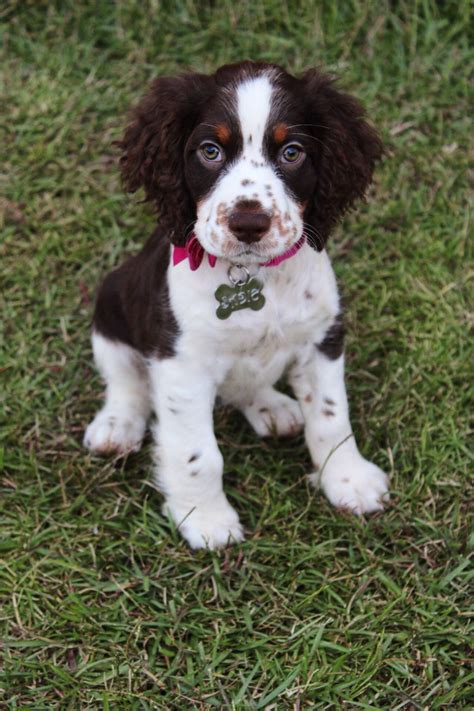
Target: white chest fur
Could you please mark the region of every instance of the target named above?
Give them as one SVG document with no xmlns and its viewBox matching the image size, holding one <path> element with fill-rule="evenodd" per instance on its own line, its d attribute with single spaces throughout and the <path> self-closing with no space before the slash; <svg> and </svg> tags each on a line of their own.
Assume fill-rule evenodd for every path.
<svg viewBox="0 0 474 711">
<path fill-rule="evenodd" d="M 221 382 L 232 369 L 246 361 L 249 367 L 266 367 L 275 360 L 284 365 L 298 351 L 321 341 L 339 310 L 339 300 L 335 278 L 326 252 L 318 253 L 306 244 L 297 254 L 276 267 L 249 268 L 263 284 L 264 306 L 259 312 L 248 309 L 233 312 L 227 320 L 221 320 L 216 316 L 217 302 L 214 291 L 222 284 L 229 284 L 228 273 L 229 264 L 220 259 L 212 270 L 205 259 L 199 269 L 192 273 L 187 262 L 169 267 L 168 276 L 171 304 L 181 331 L 176 346 L 176 356 L 206 362 L 215 370 L 217 382 Z"/>
</svg>

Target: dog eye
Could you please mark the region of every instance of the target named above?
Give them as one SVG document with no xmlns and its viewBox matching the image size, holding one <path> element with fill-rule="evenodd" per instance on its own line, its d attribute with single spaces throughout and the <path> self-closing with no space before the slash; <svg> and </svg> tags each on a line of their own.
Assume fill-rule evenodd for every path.
<svg viewBox="0 0 474 711">
<path fill-rule="evenodd" d="M 280 158 L 283 163 L 294 164 L 298 163 L 304 158 L 305 154 L 301 146 L 297 144 L 290 144 L 283 148 L 281 153 Z"/>
<path fill-rule="evenodd" d="M 214 162 L 221 162 L 223 159 L 223 155 L 221 149 L 216 145 L 210 142 L 202 143 L 199 149 L 200 153 L 203 158 L 207 161 Z"/>
</svg>

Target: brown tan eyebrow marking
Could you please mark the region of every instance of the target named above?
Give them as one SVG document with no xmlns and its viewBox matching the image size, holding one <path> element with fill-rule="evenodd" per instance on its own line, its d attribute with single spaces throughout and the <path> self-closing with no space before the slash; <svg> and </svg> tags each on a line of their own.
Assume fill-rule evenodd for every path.
<svg viewBox="0 0 474 711">
<path fill-rule="evenodd" d="M 228 126 L 224 124 L 218 124 L 216 127 L 216 135 L 219 141 L 224 144 L 228 142 L 231 136 L 231 132 Z"/>
<path fill-rule="evenodd" d="M 278 123 L 273 130 L 273 135 L 275 142 L 279 143 L 283 143 L 283 142 L 287 136 L 288 132 L 288 126 L 283 123 Z"/>
</svg>

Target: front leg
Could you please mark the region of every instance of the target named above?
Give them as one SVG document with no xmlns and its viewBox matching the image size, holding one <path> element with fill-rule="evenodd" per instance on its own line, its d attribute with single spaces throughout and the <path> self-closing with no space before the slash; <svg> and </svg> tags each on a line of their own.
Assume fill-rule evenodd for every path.
<svg viewBox="0 0 474 711">
<path fill-rule="evenodd" d="M 290 372 L 290 381 L 301 406 L 305 422 L 305 437 L 316 471 L 309 477 L 314 485 L 320 485 L 330 502 L 336 507 L 348 509 L 358 514 L 368 513 L 383 509 L 383 503 L 388 495 L 388 479 L 385 473 L 359 453 L 350 424 L 344 377 L 344 355 L 339 351 L 312 346 Z"/>
<path fill-rule="evenodd" d="M 151 363 L 150 371 L 155 407 L 158 418 L 155 434 L 157 443 L 156 482 L 166 498 L 164 508 L 171 515 L 181 533 L 192 548 L 215 548 L 243 539 L 243 532 L 237 514 L 228 502 L 223 490 L 223 458 L 218 448 L 213 429 L 213 408 L 216 391 L 215 378 L 211 367 L 198 366 L 182 358 L 169 358 Z"/>
</svg>

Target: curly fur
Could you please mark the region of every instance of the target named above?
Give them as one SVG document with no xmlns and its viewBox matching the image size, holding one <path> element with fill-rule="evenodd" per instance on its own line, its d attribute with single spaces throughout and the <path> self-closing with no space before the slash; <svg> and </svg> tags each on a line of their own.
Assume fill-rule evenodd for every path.
<svg viewBox="0 0 474 711">
<path fill-rule="evenodd" d="M 131 193 L 143 187 L 147 201 L 154 201 L 159 215 L 161 231 L 174 243 L 181 244 L 185 241 L 187 229 L 195 217 L 195 208 L 185 180 L 182 157 L 187 137 L 198 120 L 200 111 L 214 92 L 214 83 L 211 77 L 198 74 L 188 74 L 177 77 L 160 77 L 153 82 L 148 93 L 132 112 L 132 121 L 126 129 L 122 141 L 117 143 L 123 152 L 120 162 L 124 186 Z"/>
<path fill-rule="evenodd" d="M 311 69 L 302 76 L 303 94 L 308 97 L 308 113 L 310 120 L 322 125 L 320 137 L 322 144 L 321 168 L 317 185 L 308 213 L 307 220 L 316 226 L 325 243 L 331 230 L 346 211 L 350 209 L 358 199 L 363 198 L 371 180 L 376 163 L 383 155 L 383 147 L 376 131 L 365 119 L 365 112 L 361 104 L 353 97 L 337 88 L 335 79 L 322 74 L 317 70 Z"/>
<path fill-rule="evenodd" d="M 186 181 L 182 158 L 189 135 L 198 122 L 203 109 L 225 86 L 234 84 L 243 77 L 252 77 L 268 71 L 273 72 L 285 88 L 289 86 L 292 92 L 292 100 L 300 101 L 304 109 L 309 131 L 321 146 L 320 167 L 316 188 L 305 212 L 304 220 L 313 230 L 313 247 L 322 250 L 332 229 L 344 212 L 351 208 L 357 199 L 363 198 L 371 180 L 375 165 L 383 153 L 382 144 L 375 129 L 366 121 L 364 109 L 355 98 L 339 90 L 334 79 L 313 68 L 307 71 L 298 79 L 291 77 L 277 64 L 245 62 L 224 66 L 211 76 L 193 73 L 174 77 L 162 77 L 155 80 L 146 95 L 132 112 L 132 120 L 118 145 L 123 152 L 120 162 L 124 186 L 130 193 L 144 187 L 146 201 L 153 201 L 156 206 L 161 230 L 174 244 L 184 244 L 196 218 L 195 206 Z M 223 100 L 228 100 L 224 93 Z"/>
</svg>

